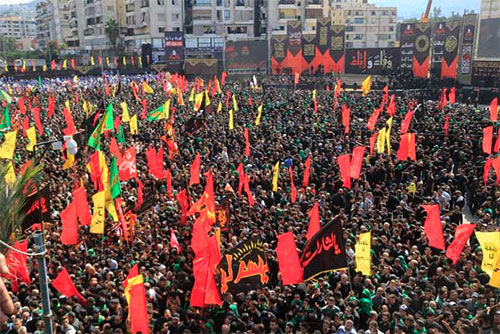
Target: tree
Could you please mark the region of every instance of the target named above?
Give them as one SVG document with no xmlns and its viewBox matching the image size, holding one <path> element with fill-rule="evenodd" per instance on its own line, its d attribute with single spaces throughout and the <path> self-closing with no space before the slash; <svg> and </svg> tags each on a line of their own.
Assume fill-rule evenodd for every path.
<svg viewBox="0 0 500 334">
<path fill-rule="evenodd" d="M 106 22 L 105 31 L 110 42 L 114 49 L 115 47 L 116 49 L 117 42 L 119 35 L 119 28 L 118 24 L 115 19 L 111 18 Z"/>
<path fill-rule="evenodd" d="M 442 11 L 440 7 L 438 7 L 434 6 L 432 10 L 432 14 L 430 18 L 431 21 L 436 21 L 444 19 L 444 16 L 442 15 Z"/>
<path fill-rule="evenodd" d="M 0 49 L 3 53 L 4 51 L 8 52 L 15 51 L 16 49 L 16 40 L 10 37 L 2 37 L 4 36 L 0 37 Z"/>
</svg>

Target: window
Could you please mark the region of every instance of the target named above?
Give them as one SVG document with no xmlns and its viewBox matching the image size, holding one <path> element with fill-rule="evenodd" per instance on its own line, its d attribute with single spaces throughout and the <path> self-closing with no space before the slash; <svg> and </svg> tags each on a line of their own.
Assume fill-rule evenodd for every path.
<svg viewBox="0 0 500 334">
<path fill-rule="evenodd" d="M 364 23 L 364 19 L 361 17 L 355 17 L 354 20 L 354 24 L 362 24 Z"/>
<path fill-rule="evenodd" d="M 165 28 L 163 27 L 159 27 L 161 28 L 158 28 L 159 33 L 164 33 L 165 32 Z"/>
<path fill-rule="evenodd" d="M 346 26 L 346 30 L 347 32 L 351 32 L 354 31 L 354 27 L 352 26 Z"/>
<path fill-rule="evenodd" d="M 222 0 L 217 0 L 216 3 L 217 6 L 222 6 Z"/>
<path fill-rule="evenodd" d="M 230 21 L 230 11 L 228 10 L 224 10 L 224 20 L 228 21 L 229 19 Z"/>
<path fill-rule="evenodd" d="M 164 4 L 164 0 L 157 0 L 157 4 L 161 6 L 165 5 Z"/>
<path fill-rule="evenodd" d="M 355 34 L 354 39 L 355 40 L 362 40 L 363 38 L 363 34 Z"/>
<path fill-rule="evenodd" d="M 159 14 L 157 14 L 158 21 L 163 22 L 167 19 L 166 18 L 165 14 L 161 13 Z"/>
</svg>

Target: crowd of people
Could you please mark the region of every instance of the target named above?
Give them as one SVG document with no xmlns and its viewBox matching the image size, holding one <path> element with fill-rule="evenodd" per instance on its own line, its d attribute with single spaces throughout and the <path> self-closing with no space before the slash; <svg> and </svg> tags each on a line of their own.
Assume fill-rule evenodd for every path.
<svg viewBox="0 0 500 334">
<path fill-rule="evenodd" d="M 108 216 L 104 235 L 91 234 L 87 226 L 80 226 L 78 246 L 62 246 L 60 213 L 71 203 L 74 186 L 85 185 L 90 204 L 95 190 L 86 167 L 92 148 L 81 146 L 74 168 L 63 170 L 64 158 L 60 151 L 49 150 L 43 157 L 43 183 L 50 185 L 52 220 L 44 224 L 49 283 L 65 268 L 87 303 L 83 306 L 76 297 L 68 298 L 50 286 L 55 333 L 128 334 L 128 307 L 122 284 L 133 265 L 137 263 L 145 282 L 150 333 L 204 333 L 431 334 L 500 334 L 500 314 L 498 290 L 488 285 L 489 276 L 481 270 L 482 250 L 473 234 L 455 266 L 443 252 L 429 247 L 423 228 L 426 215 L 421 204 L 439 204 L 445 240 L 450 244 L 457 226 L 474 220 L 478 231 L 495 231 L 500 213 L 500 193 L 493 183 L 494 173 L 486 186 L 483 182 L 483 166 L 486 158 L 481 149 L 481 129 L 490 123 L 486 109 L 457 102 L 441 109 L 432 85 L 426 89 L 398 92 L 391 139 L 392 153 L 365 154 L 360 180 L 353 181 L 352 189 L 343 188 L 336 157 L 360 145 L 369 146 L 371 131 L 365 126 L 374 109 L 380 105 L 383 92 L 373 90 L 365 96 L 356 91 L 341 91 L 334 109 L 334 77 L 300 78 L 331 85 L 332 89 L 317 91 L 317 112 L 313 111 L 312 92 L 279 84 L 293 82 L 293 76 L 266 76 L 266 87 L 251 88 L 249 81 L 227 79 L 221 93 L 211 97 L 212 112 L 205 111 L 205 125 L 193 134 L 187 134 L 184 124 L 193 114 L 193 103 L 187 100 L 194 83 L 183 93 L 186 106 L 181 106 L 174 95 L 171 100 L 178 151 L 174 158 L 165 153 L 164 164 L 172 173 L 173 198 L 168 199 L 165 180 L 158 180 L 149 173 L 145 152 L 149 146 L 168 149 L 161 137 L 165 135 L 165 121 L 140 120 L 137 134 L 132 136 L 128 124 L 122 123 L 127 143 L 120 148 L 136 147 L 138 176 L 144 185 L 144 202 L 137 214 L 133 243 L 125 241 L 123 233 Z M 175 195 L 188 187 L 193 203 L 204 191 L 204 171 L 213 172 L 216 203 L 229 201 L 230 221 L 227 231 L 221 233 L 221 254 L 247 239 L 256 236 L 264 241 L 271 274 L 270 280 L 265 287 L 234 294 L 228 292 L 222 295 L 223 305 L 202 308 L 190 308 L 190 294 L 194 283 L 191 239 L 192 217 L 183 225 L 180 221 L 181 210 Z M 65 102 L 69 100 L 72 115 L 79 129 L 84 120 L 83 100 L 102 110 L 110 103 L 114 103 L 114 117 L 121 114 L 120 103 L 127 102 L 130 115 L 141 115 L 142 107 L 129 87 L 132 80 L 139 85 L 147 80 L 155 94 L 144 94 L 149 111 L 160 107 L 169 97 L 158 74 L 136 76 L 82 77 L 69 83 L 67 79 L 44 79 L 39 82 L 4 80 L 0 85 L 5 92 L 10 85 L 13 101 L 9 108 L 13 125 L 19 127 L 14 162 L 17 170 L 32 154 L 27 152 L 16 101 L 22 96 L 41 109 L 44 134 L 36 139 L 40 142 L 63 136 Z M 322 226 L 341 214 L 349 266 L 347 270 L 334 271 L 297 285 L 282 285 L 275 249 L 278 233 L 294 232 L 299 256 L 305 246 L 310 210 L 317 201 L 319 205 Z M 31 284 L 22 283 L 15 294 L 8 280 L 6 284 L 14 303 L 14 313 L 0 327 L 0 334 L 44 333 L 37 264 L 28 257 Z M 420 104 L 410 126 L 417 139 L 417 160 L 398 161 L 396 154 L 400 136 L 399 129 L 411 102 Z M 371 231 L 372 264 L 370 277 L 356 272 L 354 246 L 360 233 Z M 246 197 L 227 191 L 227 184 L 238 189 L 237 165 L 244 163 L 255 205 L 250 206 Z M 121 184 L 121 196 L 131 211 L 137 202 L 137 181 L 133 179 Z M 189 168 L 198 152 L 201 156 L 202 184 L 187 187 Z M 226 91 L 235 96 L 239 109 L 234 114 L 234 130 L 228 128 L 229 114 L 226 105 Z M 350 133 L 345 135 L 340 112 L 342 104 L 351 109 Z M 297 201 L 291 204 L 288 166 L 292 167 L 297 187 Z M 272 191 L 272 168 L 277 161 L 282 162 L 277 192 Z M 112 157 L 109 148 L 112 131 L 100 141 L 109 167 Z M 311 156 L 310 183 L 301 188 L 305 161 Z M 245 158 L 243 127 L 248 127 L 251 155 Z M 56 110 L 52 118 L 47 117 L 48 98 L 54 92 Z M 121 86 L 114 96 L 106 94 L 106 84 L 112 86 L 119 81 Z M 171 248 L 171 228 L 179 241 L 181 250 Z M 382 112 L 376 130 L 387 124 L 388 113 Z M 264 107 L 260 125 L 254 124 L 260 104 Z M 443 132 L 445 115 L 450 119 L 448 135 Z M 30 122 L 34 124 L 33 115 L 28 111 Z M 217 112 L 219 101 L 224 107 Z"/>
</svg>

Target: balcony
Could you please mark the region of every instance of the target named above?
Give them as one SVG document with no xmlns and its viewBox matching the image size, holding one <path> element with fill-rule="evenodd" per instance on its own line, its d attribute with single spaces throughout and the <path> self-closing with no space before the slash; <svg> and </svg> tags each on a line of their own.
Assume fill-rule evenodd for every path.
<svg viewBox="0 0 500 334">
<path fill-rule="evenodd" d="M 306 8 L 321 8 L 322 6 L 322 1 L 320 0 L 308 0 L 306 4 Z"/>
<path fill-rule="evenodd" d="M 280 0 L 278 4 L 278 8 L 287 9 L 295 9 L 296 7 L 296 1 L 294 0 Z"/>
</svg>

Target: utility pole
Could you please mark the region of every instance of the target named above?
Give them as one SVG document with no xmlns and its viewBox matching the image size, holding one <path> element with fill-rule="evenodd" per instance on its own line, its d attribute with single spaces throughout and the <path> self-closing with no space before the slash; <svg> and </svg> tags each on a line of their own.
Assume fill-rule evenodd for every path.
<svg viewBox="0 0 500 334">
<path fill-rule="evenodd" d="M 40 289 L 43 309 L 44 333 L 49 334 L 53 334 L 52 321 L 52 316 L 50 304 L 50 299 L 48 285 L 46 264 L 45 255 L 45 248 L 43 235 L 43 231 L 38 231 L 34 233 L 35 243 L 35 252 L 39 255 L 35 256 L 37 257 L 39 276 Z"/>
</svg>

